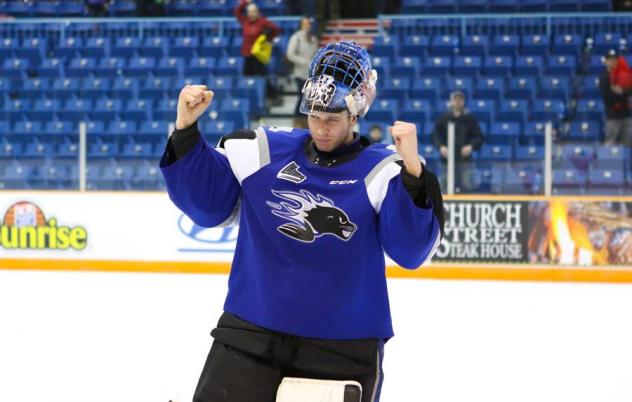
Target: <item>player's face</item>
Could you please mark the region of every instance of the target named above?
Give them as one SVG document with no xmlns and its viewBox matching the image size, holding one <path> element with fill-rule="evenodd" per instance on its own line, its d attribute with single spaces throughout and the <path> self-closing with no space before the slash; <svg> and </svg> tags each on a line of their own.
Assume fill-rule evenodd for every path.
<svg viewBox="0 0 632 402">
<path fill-rule="evenodd" d="M 330 152 L 336 149 L 342 145 L 353 141 L 353 130 L 357 117 L 351 116 L 348 112 L 332 113 L 317 111 L 313 111 L 308 117 L 308 123 L 311 136 L 318 150 L 325 152 Z"/>
</svg>

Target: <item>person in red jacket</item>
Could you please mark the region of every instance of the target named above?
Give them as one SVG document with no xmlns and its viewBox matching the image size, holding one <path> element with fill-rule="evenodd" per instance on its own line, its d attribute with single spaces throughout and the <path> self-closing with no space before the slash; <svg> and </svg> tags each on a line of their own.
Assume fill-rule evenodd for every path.
<svg viewBox="0 0 632 402">
<path fill-rule="evenodd" d="M 243 75 L 248 76 L 264 76 L 266 73 L 265 65 L 252 55 L 252 48 L 255 41 L 261 34 L 265 34 L 268 41 L 272 41 L 281 31 L 280 27 L 261 15 L 256 4 L 252 3 L 252 0 L 240 0 L 240 1 L 234 12 L 243 30 L 243 41 L 241 49 L 241 53 L 244 58 Z"/>
</svg>

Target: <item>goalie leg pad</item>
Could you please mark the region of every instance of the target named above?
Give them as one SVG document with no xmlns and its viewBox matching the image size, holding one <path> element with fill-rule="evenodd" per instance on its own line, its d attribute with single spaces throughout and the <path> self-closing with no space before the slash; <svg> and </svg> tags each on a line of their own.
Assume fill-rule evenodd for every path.
<svg viewBox="0 0 632 402">
<path fill-rule="evenodd" d="M 277 392 L 276 402 L 361 402 L 362 396 L 362 388 L 359 382 L 353 381 L 346 381 L 324 380 L 303 378 L 285 377 L 282 381 Z"/>
</svg>

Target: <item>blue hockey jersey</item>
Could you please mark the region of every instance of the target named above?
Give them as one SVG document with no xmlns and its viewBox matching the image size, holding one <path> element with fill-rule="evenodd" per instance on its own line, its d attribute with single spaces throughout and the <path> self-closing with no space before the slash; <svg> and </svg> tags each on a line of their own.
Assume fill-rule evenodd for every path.
<svg viewBox="0 0 632 402">
<path fill-rule="evenodd" d="M 175 204 L 198 225 L 209 227 L 239 222 L 239 232 L 229 280 L 229 289 L 224 308 L 228 312 L 267 329 L 300 336 L 325 339 L 387 338 L 393 336 L 385 273 L 384 251 L 396 262 L 405 268 L 417 268 L 430 258 L 440 242 L 440 227 L 430 204 L 426 209 L 416 206 L 404 187 L 400 175 L 399 154 L 384 145 L 371 145 L 363 150 L 352 160 L 330 167 L 315 164 L 307 158 L 304 148 L 309 131 L 296 129 L 258 128 L 252 136 L 228 136 L 223 142 L 223 148 L 212 148 L 202 139 L 185 155 L 172 164 L 161 163 L 169 195 Z"/>
</svg>

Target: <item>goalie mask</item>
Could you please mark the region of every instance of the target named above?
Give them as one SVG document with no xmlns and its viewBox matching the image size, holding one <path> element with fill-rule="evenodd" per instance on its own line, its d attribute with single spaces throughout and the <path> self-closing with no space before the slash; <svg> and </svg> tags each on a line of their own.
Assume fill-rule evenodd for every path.
<svg viewBox="0 0 632 402">
<path fill-rule="evenodd" d="M 312 61 L 308 78 L 303 86 L 300 113 L 309 114 L 315 111 L 321 111 L 335 113 L 347 110 L 352 114 L 362 117 L 366 115 L 375 98 L 376 90 L 377 72 L 372 68 L 368 53 L 364 49 L 353 42 L 343 41 L 321 48 Z"/>
</svg>

